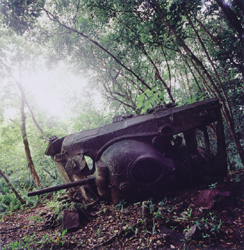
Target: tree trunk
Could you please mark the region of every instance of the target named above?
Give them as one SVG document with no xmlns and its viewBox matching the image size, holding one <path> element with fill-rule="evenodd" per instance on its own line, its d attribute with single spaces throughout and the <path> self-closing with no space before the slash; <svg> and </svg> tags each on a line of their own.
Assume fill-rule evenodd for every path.
<svg viewBox="0 0 244 250">
<path fill-rule="evenodd" d="M 20 88 L 21 94 L 21 132 L 25 149 L 27 163 L 33 179 L 37 188 L 40 188 L 40 180 L 38 175 L 35 169 L 34 164 L 32 160 L 31 154 L 27 137 L 26 127 L 25 123 L 26 117 L 24 112 L 25 100 L 24 93 L 21 85 L 19 83 L 18 86 Z"/>
<path fill-rule="evenodd" d="M 216 0 L 217 3 L 220 7 L 224 13 L 233 30 L 236 32 L 239 38 L 241 45 L 241 53 L 240 57 L 242 62 L 242 64 L 238 64 L 238 68 L 241 72 L 243 77 L 244 77 L 244 69 L 243 65 L 244 55 L 244 31 L 242 23 L 242 20 L 243 18 L 239 20 L 238 16 L 237 15 L 234 11 L 231 6 L 231 4 L 228 4 L 228 2 L 224 0 Z M 240 3 L 244 0 L 240 1 L 236 1 L 236 6 L 242 11 L 242 15 L 244 14 L 243 3 Z"/>
<path fill-rule="evenodd" d="M 185 51 L 191 59 L 191 60 L 195 62 L 196 64 L 201 70 L 203 74 L 208 80 L 213 90 L 214 94 L 218 97 L 220 102 L 222 105 L 222 112 L 223 114 L 230 131 L 234 142 L 241 159 L 243 166 L 244 164 L 244 151 L 238 138 L 238 137 L 235 132 L 234 125 L 234 121 L 228 108 L 221 94 L 213 80 L 208 71 L 203 64 L 190 49 L 183 40 L 177 33 L 173 27 L 167 19 L 165 13 L 161 10 L 159 9 L 149 0 L 150 5 L 152 6 L 155 11 L 161 15 L 161 19 L 163 23 L 168 29 Z"/>
<path fill-rule="evenodd" d="M 40 180 L 38 175 L 35 169 L 32 159 L 28 142 L 26 129 L 25 122 L 26 117 L 24 112 L 25 100 L 26 99 L 25 96 L 24 91 L 21 84 L 21 62 L 19 68 L 20 78 L 20 82 L 16 80 L 10 68 L 0 59 L 0 63 L 4 66 L 9 74 L 14 80 L 18 87 L 21 93 L 21 125 L 20 127 L 24 145 L 25 149 L 26 157 L 28 165 L 28 169 L 29 168 L 33 179 L 37 188 L 40 188 Z"/>
<path fill-rule="evenodd" d="M 22 204 L 25 204 L 25 202 L 21 197 L 14 187 L 12 185 L 5 174 L 3 173 L 1 169 L 0 170 L 0 175 L 2 175 L 8 185 L 12 190 L 18 199 L 19 199 Z"/>
<path fill-rule="evenodd" d="M 32 119 L 38 130 L 39 130 L 43 137 L 47 144 L 48 142 L 49 144 L 49 141 L 46 135 L 42 129 L 39 125 L 35 118 L 34 114 L 26 99 L 25 94 L 24 96 L 25 100 L 25 104 L 26 104 L 31 114 Z"/>
</svg>

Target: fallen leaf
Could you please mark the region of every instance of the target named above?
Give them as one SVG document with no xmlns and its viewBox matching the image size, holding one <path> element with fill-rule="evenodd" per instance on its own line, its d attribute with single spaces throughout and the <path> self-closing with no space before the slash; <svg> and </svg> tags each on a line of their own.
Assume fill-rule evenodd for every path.
<svg viewBox="0 0 244 250">
<path fill-rule="evenodd" d="M 196 229 L 196 227 L 198 226 L 194 225 L 191 227 L 190 228 L 185 234 L 185 236 L 190 237 L 195 233 Z"/>
</svg>

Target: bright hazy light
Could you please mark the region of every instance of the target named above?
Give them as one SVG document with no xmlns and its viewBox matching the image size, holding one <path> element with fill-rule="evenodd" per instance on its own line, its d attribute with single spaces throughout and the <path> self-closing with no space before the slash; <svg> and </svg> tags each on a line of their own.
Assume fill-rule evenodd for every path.
<svg viewBox="0 0 244 250">
<path fill-rule="evenodd" d="M 43 70 L 36 73 L 30 74 L 24 77 L 23 82 L 26 86 L 27 94 L 33 98 L 34 97 L 36 103 L 43 109 L 50 113 L 51 115 L 63 117 L 65 116 L 64 111 L 68 108 L 69 104 L 67 100 L 67 93 L 78 92 L 80 93 L 86 86 L 88 84 L 86 79 L 76 76 L 69 72 L 65 66 L 61 66 L 55 70 Z"/>
<path fill-rule="evenodd" d="M 9 108 L 5 111 L 4 116 L 5 117 L 8 119 L 12 119 L 17 116 L 17 113 L 18 115 L 20 111 L 18 110 L 20 109 L 9 107 L 11 108 Z"/>
<path fill-rule="evenodd" d="M 77 76 L 67 69 L 69 68 L 63 64 L 61 65 L 52 70 L 43 69 L 36 72 L 24 72 L 22 75 L 22 84 L 25 90 L 27 99 L 30 106 L 35 114 L 35 105 L 36 103 L 39 107 L 50 115 L 57 117 L 64 118 L 67 116 L 67 112 L 71 109 L 71 104 L 72 100 L 70 96 L 77 95 L 84 98 L 85 88 L 87 88 L 88 83 L 87 79 L 81 76 Z M 19 116 L 20 118 L 20 107 L 9 107 L 5 112 L 4 116 L 8 119 L 13 119 Z M 93 99 L 96 109 L 100 109 L 102 102 L 102 98 L 100 94 L 97 89 L 92 89 Z M 19 93 L 17 85 L 13 84 L 13 87 L 16 87 L 16 93 Z M 26 106 L 25 110 L 28 114 L 28 110 Z"/>
</svg>

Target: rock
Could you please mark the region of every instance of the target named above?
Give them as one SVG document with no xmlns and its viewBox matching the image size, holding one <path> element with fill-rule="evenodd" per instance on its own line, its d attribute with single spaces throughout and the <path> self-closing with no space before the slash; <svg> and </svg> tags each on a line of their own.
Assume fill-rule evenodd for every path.
<svg viewBox="0 0 244 250">
<path fill-rule="evenodd" d="M 75 209 L 71 210 L 64 210 L 63 213 L 63 221 L 62 219 L 63 230 L 67 229 L 69 230 L 73 230 L 78 228 L 80 224 L 80 221 L 79 212 Z"/>
<path fill-rule="evenodd" d="M 230 191 L 222 191 L 214 189 L 212 190 L 204 190 L 200 191 L 199 197 L 198 198 L 194 203 L 194 205 L 196 205 L 204 209 L 211 209 L 214 205 L 214 198 L 219 195 L 222 196 L 230 196 Z"/>
<path fill-rule="evenodd" d="M 186 238 L 185 237 L 183 234 L 179 233 L 176 232 L 166 227 L 162 227 L 161 229 L 160 227 L 160 233 L 167 236 L 166 237 L 165 239 L 170 243 L 176 245 L 180 245 L 182 244 L 182 240 Z"/>
</svg>

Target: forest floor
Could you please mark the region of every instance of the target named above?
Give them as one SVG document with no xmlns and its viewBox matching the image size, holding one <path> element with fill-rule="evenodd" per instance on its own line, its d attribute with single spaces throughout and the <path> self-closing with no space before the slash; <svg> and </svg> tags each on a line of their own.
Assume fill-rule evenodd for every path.
<svg viewBox="0 0 244 250">
<path fill-rule="evenodd" d="M 38 204 L 36 207 L 26 210 L 3 216 L 0 221 L 0 249 L 122 249 L 244 249 L 244 171 L 229 172 L 227 179 L 221 183 L 216 183 L 210 187 L 209 185 L 203 185 L 199 187 L 180 191 L 172 197 L 168 197 L 158 203 L 154 203 L 150 200 L 143 203 L 137 203 L 128 205 L 122 202 L 116 206 L 102 202 L 91 207 L 83 211 L 83 215 L 80 226 L 74 231 L 63 230 L 62 226 L 62 222 L 57 215 L 57 207 L 64 201 L 56 202 L 49 201 L 45 204 Z M 200 190 L 211 190 L 206 192 L 209 197 L 203 196 L 201 201 L 201 195 Z M 226 190 L 231 191 L 226 193 Z"/>
</svg>

